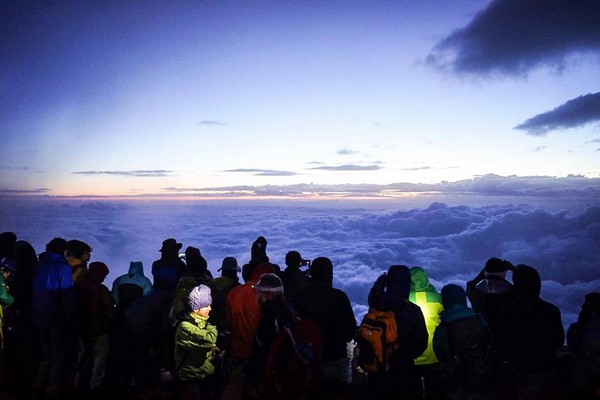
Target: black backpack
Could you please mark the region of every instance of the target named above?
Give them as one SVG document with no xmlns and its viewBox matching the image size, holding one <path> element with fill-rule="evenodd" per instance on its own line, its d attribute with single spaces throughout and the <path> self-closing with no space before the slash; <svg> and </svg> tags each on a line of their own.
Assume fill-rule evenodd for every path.
<svg viewBox="0 0 600 400">
<path fill-rule="evenodd" d="M 482 391 L 491 387 L 493 383 L 492 378 L 492 363 L 491 340 L 489 330 L 478 314 L 458 320 L 450 323 L 444 323 L 446 327 L 448 338 L 449 349 L 453 359 L 447 367 L 451 372 L 449 378 L 462 387 L 470 391 Z"/>
</svg>

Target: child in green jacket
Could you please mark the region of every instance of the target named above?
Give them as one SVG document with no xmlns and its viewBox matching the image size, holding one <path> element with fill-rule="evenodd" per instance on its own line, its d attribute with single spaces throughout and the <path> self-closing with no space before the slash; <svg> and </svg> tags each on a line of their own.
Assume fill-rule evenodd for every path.
<svg viewBox="0 0 600 400">
<path fill-rule="evenodd" d="M 208 322 L 212 302 L 211 291 L 209 287 L 202 284 L 193 288 L 187 297 L 187 304 L 189 311 L 177 327 L 175 338 L 175 364 L 177 375 L 181 384 L 181 399 L 189 399 L 203 397 L 212 392 L 209 378 L 215 370 L 214 363 L 217 353 L 216 342 L 218 334 L 216 327 Z"/>
</svg>

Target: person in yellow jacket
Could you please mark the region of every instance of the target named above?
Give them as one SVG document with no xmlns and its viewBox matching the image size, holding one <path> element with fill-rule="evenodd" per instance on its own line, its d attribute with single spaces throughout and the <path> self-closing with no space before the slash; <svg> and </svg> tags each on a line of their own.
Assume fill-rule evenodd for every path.
<svg viewBox="0 0 600 400">
<path fill-rule="evenodd" d="M 423 354 L 414 360 L 417 371 L 421 377 L 423 384 L 424 393 L 426 396 L 435 394 L 436 378 L 441 372 L 439 363 L 433 349 L 433 338 L 434 332 L 439 323 L 439 314 L 443 311 L 443 307 L 440 294 L 431 284 L 425 270 L 421 267 L 414 267 L 410 269 L 411 275 L 411 290 L 409 296 L 409 300 L 420 307 L 424 317 L 428 334 L 428 345 Z"/>
</svg>

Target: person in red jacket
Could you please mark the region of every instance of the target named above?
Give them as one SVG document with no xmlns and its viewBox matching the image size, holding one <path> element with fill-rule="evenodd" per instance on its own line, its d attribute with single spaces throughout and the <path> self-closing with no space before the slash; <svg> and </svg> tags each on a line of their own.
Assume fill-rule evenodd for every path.
<svg viewBox="0 0 600 400">
<path fill-rule="evenodd" d="M 250 361 L 252 357 L 254 348 L 254 341 L 259 321 L 261 317 L 261 310 L 257 298 L 255 286 L 263 274 L 274 273 L 274 269 L 270 263 L 266 262 L 256 266 L 249 281 L 231 290 L 227 298 L 226 314 L 230 325 L 231 335 L 231 351 L 227 358 L 227 369 L 228 373 L 223 399 L 239 399 L 243 396 L 251 370 Z"/>
</svg>

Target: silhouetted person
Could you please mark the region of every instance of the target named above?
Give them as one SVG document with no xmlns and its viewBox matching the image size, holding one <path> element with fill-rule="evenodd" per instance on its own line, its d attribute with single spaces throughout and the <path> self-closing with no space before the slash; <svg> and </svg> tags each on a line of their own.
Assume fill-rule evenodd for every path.
<svg viewBox="0 0 600 400">
<path fill-rule="evenodd" d="M 17 235 L 13 232 L 2 232 L 0 235 L 0 262 L 1 262 L 12 267 L 14 267 L 15 248 L 17 240 Z"/>
<path fill-rule="evenodd" d="M 230 330 L 229 322 L 226 317 L 227 297 L 230 291 L 234 288 L 240 285 L 238 274 L 241 269 L 238 264 L 237 260 L 233 257 L 225 257 L 222 261 L 222 266 L 217 270 L 221 272 L 220 277 L 215 278 L 213 282 L 214 288 L 212 292 L 212 309 L 210 319 L 217 327 L 221 339 L 228 342 L 229 338 L 224 337 Z M 228 351 L 229 344 L 219 342 L 218 345 L 220 349 Z"/>
<path fill-rule="evenodd" d="M 307 260 L 304 260 L 298 251 L 291 251 L 286 254 L 285 263 L 287 268 L 279 274 L 282 279 L 286 298 L 288 302 L 293 305 L 297 303 L 299 297 L 303 296 L 303 292 L 308 287 L 309 279 L 306 271 L 301 270 L 302 266 L 307 266 L 311 263 Z"/>
<path fill-rule="evenodd" d="M 427 349 L 428 335 L 423 314 L 418 306 L 408 300 L 411 284 L 411 275 L 408 267 L 403 265 L 390 266 L 387 273 L 382 274 L 376 281 L 369 294 L 368 300 L 369 306 L 382 311 L 394 311 L 396 320 L 398 333 L 398 348 L 389 355 L 389 372 L 380 372 L 368 375 L 368 391 L 369 397 L 375 399 L 392 397 L 402 393 L 405 399 L 418 399 L 422 394 L 422 386 L 413 361 Z"/>
<path fill-rule="evenodd" d="M 37 378 L 34 384 L 34 390 L 44 390 L 49 398 L 60 398 L 61 394 L 67 387 L 67 382 L 74 366 L 68 356 L 76 347 L 75 314 L 75 297 L 71 269 L 66 259 L 66 253 L 67 241 L 61 238 L 54 238 L 46 246 L 46 251 L 40 255 L 33 290 L 32 319 L 39 331 L 42 347 L 42 359 L 39 365 Z"/>
<path fill-rule="evenodd" d="M 506 305 L 514 300 L 513 285 L 505 279 L 507 271 L 512 270 L 513 266 L 510 262 L 496 258 L 490 258 L 486 263 L 482 271 L 478 274 L 476 278 L 467 283 L 466 292 L 474 311 L 483 315 L 492 333 L 495 334 L 501 309 Z"/>
<path fill-rule="evenodd" d="M 173 292 L 185 270 L 185 264 L 179 257 L 179 251 L 182 247 L 182 244 L 177 242 L 172 237 L 163 241 L 162 246 L 160 250 L 161 254 L 161 258 L 153 262 L 151 271 L 153 276 L 153 288 L 156 290 L 168 290 Z"/>
<path fill-rule="evenodd" d="M 118 308 L 116 309 L 125 310 L 130 303 L 137 298 L 150 293 L 152 289 L 152 283 L 149 278 L 144 275 L 143 264 L 141 261 L 132 261 L 129 266 L 128 273 L 118 277 L 113 281 L 111 294 L 113 301 Z"/>
<path fill-rule="evenodd" d="M 109 349 L 109 343 L 108 334 L 114 311 L 112 298 L 110 292 L 103 282 L 110 271 L 104 262 L 91 262 L 88 272 L 75 283 L 75 289 L 78 301 L 78 316 L 79 348 L 77 374 L 79 388 L 86 390 L 98 391 L 105 378 L 106 368 L 106 360 Z"/>
<path fill-rule="evenodd" d="M 267 240 L 263 236 L 259 236 L 253 243 L 251 247 L 251 258 L 249 262 L 242 267 L 242 277 L 244 282 L 248 282 L 252 276 L 254 268 L 258 265 L 264 263 L 269 262 L 269 258 L 266 252 L 267 244 Z"/>
<path fill-rule="evenodd" d="M 500 315 L 497 336 L 500 354 L 513 370 L 515 392 L 517 399 L 543 399 L 551 386 L 551 376 L 557 364 L 557 351 L 563 344 L 565 339 L 560 310 L 555 306 L 543 300 L 539 297 L 541 289 L 541 279 L 539 273 L 534 268 L 524 265 L 518 265 L 513 272 L 513 278 L 516 300 L 503 308 Z"/>
<path fill-rule="evenodd" d="M 424 390 L 426 395 L 432 390 L 436 389 L 432 387 L 440 373 L 440 369 L 438 361 L 433 349 L 433 335 L 435 330 L 439 323 L 439 315 L 444 309 L 442 305 L 441 297 L 439 293 L 431 284 L 425 270 L 421 267 L 414 267 L 410 269 L 411 275 L 411 288 L 409 300 L 420 307 L 424 317 L 428 333 L 428 346 L 424 353 L 415 359 L 415 364 L 420 377 L 423 381 Z"/>
<path fill-rule="evenodd" d="M 6 282 L 13 272 L 13 266 L 0 261 L 0 391 L 4 391 L 5 377 L 5 344 L 4 323 L 4 314 L 7 307 L 11 306 L 14 302 L 14 297 L 10 294 L 8 286 Z"/>
<path fill-rule="evenodd" d="M 88 272 L 88 263 L 91 257 L 92 248 L 85 242 L 78 240 L 69 240 L 67 243 L 67 260 L 72 270 L 73 281 L 75 282 Z"/>
<path fill-rule="evenodd" d="M 307 316 L 315 322 L 323 335 L 324 343 L 321 376 L 321 386 L 325 398 L 343 398 L 349 394 L 351 379 L 350 361 L 348 357 L 348 344 L 353 338 L 356 332 L 356 321 L 351 304 L 346 293 L 339 289 L 333 287 L 333 265 L 330 259 L 325 257 L 317 257 L 309 266 L 310 279 L 305 288 L 297 298 L 297 306 L 300 316 Z"/>
<path fill-rule="evenodd" d="M 572 374 L 575 388 L 582 398 L 592 398 L 600 393 L 600 293 L 597 292 L 587 293 L 576 322 L 569 327 L 567 334 L 567 344 L 573 355 L 573 372 Z"/>
</svg>

